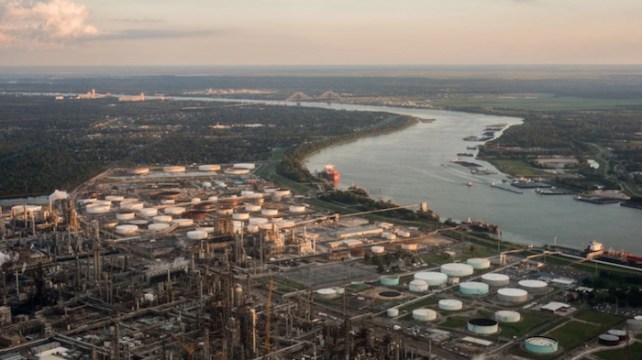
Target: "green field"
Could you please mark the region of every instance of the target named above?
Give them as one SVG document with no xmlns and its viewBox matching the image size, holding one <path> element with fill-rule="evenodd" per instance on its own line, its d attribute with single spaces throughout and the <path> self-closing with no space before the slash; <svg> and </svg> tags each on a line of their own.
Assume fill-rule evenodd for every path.
<svg viewBox="0 0 642 360">
<path fill-rule="evenodd" d="M 534 167 L 522 160 L 500 159 L 486 159 L 491 163 L 497 168 L 500 172 L 513 175 L 520 176 L 530 177 L 535 176 L 545 176 L 550 174 L 540 169 Z"/>
<path fill-rule="evenodd" d="M 625 348 L 616 350 L 604 351 L 593 354 L 600 359 L 609 360 L 634 359 L 638 359 L 642 354 L 642 343 L 637 342 L 633 344 L 628 348 Z"/>
<path fill-rule="evenodd" d="M 561 348 L 567 351 L 573 349 L 581 344 L 589 341 L 600 334 L 603 330 L 602 327 L 594 324 L 573 320 L 543 335 L 556 339 L 559 343 Z"/>
<path fill-rule="evenodd" d="M 642 105 L 642 99 L 609 99 L 587 98 L 567 96 L 557 96 L 550 94 L 544 94 L 540 93 L 528 94 L 521 93 L 519 94 L 489 94 L 455 95 L 448 98 L 438 99 L 431 100 L 434 105 L 442 107 L 472 109 L 470 108 L 490 109 L 495 108 L 506 109 L 544 111 L 568 111 L 591 110 L 609 110 Z"/>
<path fill-rule="evenodd" d="M 522 320 L 516 323 L 506 323 L 500 324 L 500 335 L 504 337 L 509 337 L 518 336 L 522 335 L 531 329 L 535 328 L 551 320 L 552 316 L 547 315 L 538 313 L 537 315 L 532 315 L 528 314 L 526 315 L 522 314 Z"/>
<path fill-rule="evenodd" d="M 468 321 L 468 318 L 456 316 L 451 316 L 442 324 L 440 324 L 440 327 L 451 329 L 464 329 Z"/>
<path fill-rule="evenodd" d="M 621 316 L 590 310 L 582 310 L 572 316 L 576 319 L 581 320 L 589 322 L 605 327 L 613 327 L 622 323 L 626 318 Z"/>
</svg>

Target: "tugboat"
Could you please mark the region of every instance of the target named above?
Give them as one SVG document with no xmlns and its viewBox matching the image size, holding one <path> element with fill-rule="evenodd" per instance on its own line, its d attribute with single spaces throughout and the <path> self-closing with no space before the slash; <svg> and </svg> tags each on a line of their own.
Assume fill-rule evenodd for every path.
<svg viewBox="0 0 642 360">
<path fill-rule="evenodd" d="M 334 187 L 338 187 L 340 179 L 340 173 L 339 171 L 335 169 L 334 165 L 330 164 L 324 165 L 324 169 L 322 173 L 322 177 L 328 181 L 331 182 Z"/>
<path fill-rule="evenodd" d="M 472 187 L 473 185 L 473 184 L 470 180 L 467 184 L 468 187 Z"/>
</svg>

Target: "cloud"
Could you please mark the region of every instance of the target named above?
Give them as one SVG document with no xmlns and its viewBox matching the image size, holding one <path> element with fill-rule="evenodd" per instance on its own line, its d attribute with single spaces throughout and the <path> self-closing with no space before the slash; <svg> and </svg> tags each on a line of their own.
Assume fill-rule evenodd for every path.
<svg viewBox="0 0 642 360">
<path fill-rule="evenodd" d="M 126 29 L 111 33 L 105 33 L 95 37 L 91 38 L 91 40 L 129 40 L 152 39 L 183 38 L 190 37 L 200 37 L 220 34 L 222 31 L 212 30 L 177 29 L 154 29 L 150 28 L 148 29 Z"/>
<path fill-rule="evenodd" d="M 86 6 L 76 3 L 71 0 L 8 0 L 0 2 L 0 47 L 39 47 L 63 44 L 68 41 L 98 35 L 98 30 L 88 23 L 89 12 Z"/>
</svg>

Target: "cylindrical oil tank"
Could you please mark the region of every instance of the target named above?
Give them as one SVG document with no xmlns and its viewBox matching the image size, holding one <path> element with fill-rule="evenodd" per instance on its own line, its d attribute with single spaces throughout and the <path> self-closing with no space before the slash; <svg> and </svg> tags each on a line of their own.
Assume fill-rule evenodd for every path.
<svg viewBox="0 0 642 360">
<path fill-rule="evenodd" d="M 202 200 L 201 198 L 195 197 L 196 198 L 192 198 L 190 201 L 191 204 L 194 205 L 200 204 Z"/>
<path fill-rule="evenodd" d="M 616 346 L 620 344 L 620 340 L 618 336 L 613 335 L 609 334 L 602 334 L 598 336 L 598 340 L 599 344 L 607 346 Z"/>
<path fill-rule="evenodd" d="M 125 211 L 136 211 L 144 208 L 144 203 L 135 201 L 137 202 L 132 202 L 122 203 L 120 204 L 120 208 Z"/>
<path fill-rule="evenodd" d="M 459 284 L 459 289 L 460 293 L 467 295 L 486 295 L 489 291 L 489 287 L 486 283 L 473 281 L 463 282 Z"/>
<path fill-rule="evenodd" d="M 176 203 L 175 199 L 161 199 L 160 201 L 161 205 L 172 205 Z"/>
<path fill-rule="evenodd" d="M 102 214 L 107 213 L 111 211 L 111 207 L 110 205 L 106 205 L 98 204 L 100 205 L 88 206 L 85 211 L 89 214 Z"/>
<path fill-rule="evenodd" d="M 200 230 L 193 230 L 187 232 L 187 237 L 192 240 L 202 240 L 207 238 L 208 237 L 208 233 L 204 231 Z"/>
<path fill-rule="evenodd" d="M 427 282 L 429 286 L 438 286 L 446 283 L 447 279 L 447 275 L 442 273 L 436 272 L 419 272 L 414 275 L 414 279 L 423 280 Z"/>
<path fill-rule="evenodd" d="M 131 212 L 124 212 L 120 213 L 117 213 L 116 215 L 116 219 L 123 221 L 129 220 L 133 220 L 135 217 L 135 213 Z"/>
<path fill-rule="evenodd" d="M 337 293 L 336 289 L 332 288 L 323 288 L 325 289 L 320 289 L 316 291 L 317 294 L 320 298 L 330 300 L 328 299 L 333 299 L 337 297 Z"/>
<path fill-rule="evenodd" d="M 303 205 L 290 205 L 288 209 L 290 213 L 297 214 L 305 213 L 306 209 L 307 208 Z"/>
<path fill-rule="evenodd" d="M 250 173 L 250 170 L 246 169 L 241 169 L 229 168 L 224 170 L 224 173 L 230 175 L 245 175 Z"/>
<path fill-rule="evenodd" d="M 270 221 L 266 218 L 253 217 L 249 219 L 249 224 L 254 225 L 264 224 L 269 222 Z"/>
<path fill-rule="evenodd" d="M 178 173 L 185 172 L 186 170 L 185 166 L 167 166 L 163 167 L 163 172 L 168 173 Z"/>
<path fill-rule="evenodd" d="M 502 288 L 497 291 L 498 300 L 509 303 L 520 303 L 524 302 L 528 300 L 528 294 L 526 290 L 515 288 Z"/>
<path fill-rule="evenodd" d="M 186 210 L 186 208 L 182 207 L 168 207 L 164 209 L 164 213 L 170 215 L 179 215 L 183 214 Z"/>
<path fill-rule="evenodd" d="M 218 201 L 218 196 L 213 195 L 208 197 L 208 201 L 214 202 Z"/>
<path fill-rule="evenodd" d="M 208 233 L 213 233 L 215 229 L 213 228 L 215 227 L 209 227 L 205 226 L 207 227 L 199 227 L 194 230 L 197 230 L 204 231 Z"/>
<path fill-rule="evenodd" d="M 484 318 L 476 318 L 468 321 L 467 326 L 467 330 L 473 333 L 481 335 L 486 335 L 493 334 L 497 333 L 499 329 L 498 322 L 492 319 Z"/>
<path fill-rule="evenodd" d="M 500 310 L 495 312 L 494 317 L 495 315 L 495 320 L 501 323 L 512 323 L 519 322 L 521 319 L 521 315 L 519 312 L 507 310 Z"/>
<path fill-rule="evenodd" d="M 385 239 L 390 240 L 395 240 L 396 238 L 396 234 L 389 232 L 384 232 L 380 235 Z"/>
<path fill-rule="evenodd" d="M 440 271 L 445 274 L 449 276 L 456 277 L 463 277 L 472 275 L 474 270 L 472 266 L 466 264 L 460 263 L 449 263 L 441 265 Z"/>
<path fill-rule="evenodd" d="M 617 336 L 620 340 L 620 341 L 624 341 L 628 339 L 628 336 L 626 331 L 617 329 L 612 329 L 607 332 L 607 333 L 611 335 Z"/>
<path fill-rule="evenodd" d="M 632 330 L 630 331 L 638 332 L 642 331 L 642 316 L 635 316 L 637 317 L 631 319 L 627 319 L 626 324 L 628 329 Z"/>
<path fill-rule="evenodd" d="M 463 305 L 462 301 L 455 299 L 441 299 L 443 300 L 439 300 L 438 305 L 439 309 L 447 311 L 457 311 L 462 310 L 463 306 Z"/>
<path fill-rule="evenodd" d="M 399 281 L 400 277 L 397 275 L 385 275 L 380 277 L 380 284 L 386 286 L 395 286 L 399 285 Z"/>
<path fill-rule="evenodd" d="M 290 197 L 291 195 L 291 191 L 288 189 L 279 189 L 274 192 L 273 191 L 273 196 L 284 198 L 282 197 Z"/>
<path fill-rule="evenodd" d="M 381 246 L 372 246 L 370 249 L 373 254 L 383 254 L 385 251 L 385 247 Z"/>
<path fill-rule="evenodd" d="M 278 209 L 271 209 L 265 208 L 261 210 L 261 214 L 264 216 L 277 216 L 278 214 Z"/>
<path fill-rule="evenodd" d="M 281 220 L 277 222 L 278 229 L 279 228 L 284 229 L 293 227 L 297 224 L 294 221 L 290 220 Z"/>
<path fill-rule="evenodd" d="M 183 218 L 180 218 L 172 220 L 172 223 L 177 225 L 179 227 L 188 227 L 193 225 L 194 223 L 195 222 L 191 219 Z"/>
<path fill-rule="evenodd" d="M 387 309 L 387 316 L 390 317 L 397 317 L 399 314 L 399 310 L 396 308 L 391 308 Z"/>
<path fill-rule="evenodd" d="M 250 218 L 250 214 L 248 213 L 233 213 L 232 216 L 233 219 L 236 220 L 249 220 Z"/>
<path fill-rule="evenodd" d="M 250 212 L 257 212 L 261 211 L 262 207 L 260 205 L 250 204 L 246 204 L 245 207 L 245 211 Z"/>
<path fill-rule="evenodd" d="M 510 281 L 510 277 L 504 274 L 494 273 L 489 273 L 481 276 L 481 281 L 493 287 L 501 287 L 509 285 Z"/>
<path fill-rule="evenodd" d="M 400 245 L 402 250 L 410 251 L 414 251 L 418 250 L 418 244 L 416 243 L 405 243 Z"/>
<path fill-rule="evenodd" d="M 140 226 L 146 226 L 150 223 L 149 222 L 148 220 L 140 219 L 134 219 L 127 222 L 130 224 L 132 224 Z"/>
<path fill-rule="evenodd" d="M 535 336 L 526 339 L 524 343 L 524 349 L 529 352 L 536 354 L 543 355 L 556 353 L 559 349 L 559 345 L 558 341 L 552 338 L 540 336 Z"/>
<path fill-rule="evenodd" d="M 437 317 L 437 312 L 431 309 L 421 308 L 420 309 L 416 309 L 412 311 L 412 315 L 413 319 L 420 321 L 432 321 L 436 319 Z"/>
<path fill-rule="evenodd" d="M 165 222 L 156 222 L 148 225 L 148 230 L 153 231 L 163 231 L 169 228 L 170 226 L 170 224 Z"/>
<path fill-rule="evenodd" d="M 410 281 L 409 286 L 409 291 L 414 292 L 424 292 L 428 291 L 429 287 L 429 283 L 424 280 L 415 279 L 415 280 Z"/>
<path fill-rule="evenodd" d="M 156 215 L 158 216 L 153 216 L 152 219 L 155 222 L 168 223 L 172 222 L 173 219 L 172 216 L 168 215 Z"/>
<path fill-rule="evenodd" d="M 218 171 L 222 168 L 221 167 L 220 165 L 212 164 L 206 164 L 202 165 L 199 165 L 198 168 L 199 171 L 208 172 Z"/>
<path fill-rule="evenodd" d="M 524 289 L 530 293 L 533 294 L 541 294 L 546 293 L 548 289 L 548 285 L 546 282 L 538 280 L 522 280 L 518 282 L 519 287 Z"/>
<path fill-rule="evenodd" d="M 106 197 L 105 195 L 105 200 L 115 202 L 119 202 L 124 200 L 124 196 L 118 195 L 107 195 Z"/>
<path fill-rule="evenodd" d="M 223 207 L 221 208 L 220 208 L 216 211 L 218 215 L 223 216 L 229 216 L 233 214 L 234 210 L 232 207 Z"/>
<path fill-rule="evenodd" d="M 138 228 L 139 229 L 137 225 L 127 224 L 122 224 L 124 225 L 119 225 L 115 227 L 115 232 L 121 235 L 132 235 L 138 232 Z"/>
<path fill-rule="evenodd" d="M 144 175 L 149 173 L 150 171 L 151 170 L 147 167 L 134 167 L 136 168 L 131 168 L 127 169 L 127 173 L 130 175 Z"/>
<path fill-rule="evenodd" d="M 491 264 L 490 260 L 486 258 L 470 258 L 467 260 L 467 264 L 473 267 L 473 269 L 477 270 L 486 269 L 490 268 Z"/>
<path fill-rule="evenodd" d="M 154 208 L 143 208 L 138 211 L 139 214 L 144 217 L 152 217 L 158 215 L 158 209 Z"/>
</svg>

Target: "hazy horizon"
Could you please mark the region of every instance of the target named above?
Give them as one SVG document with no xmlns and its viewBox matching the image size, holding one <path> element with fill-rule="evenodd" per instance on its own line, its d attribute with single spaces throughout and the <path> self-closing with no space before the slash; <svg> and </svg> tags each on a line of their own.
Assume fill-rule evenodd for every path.
<svg viewBox="0 0 642 360">
<path fill-rule="evenodd" d="M 457 0 L 448 2 L 432 0 L 408 0 L 401 2 L 374 0 L 365 3 L 353 0 L 241 0 L 232 2 L 188 0 L 155 2 L 150 0 L 131 1 L 67 0 L 0 0 L 0 67 L 47 66 L 357 66 L 391 66 L 524 64 L 642 65 L 642 29 L 639 25 L 642 2 L 634 0 L 603 1 L 599 0 L 487 0 Z"/>
</svg>

